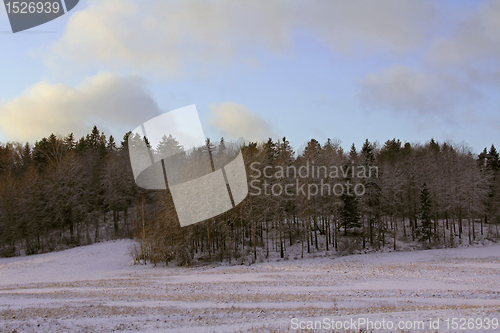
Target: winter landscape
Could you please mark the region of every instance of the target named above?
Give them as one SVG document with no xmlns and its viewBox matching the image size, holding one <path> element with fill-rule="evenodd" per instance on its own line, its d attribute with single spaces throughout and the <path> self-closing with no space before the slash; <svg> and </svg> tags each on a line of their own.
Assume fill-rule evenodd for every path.
<svg viewBox="0 0 500 333">
<path fill-rule="evenodd" d="M 0 333 L 44 332 L 351 332 L 500 332 L 500 0 L 244 0 L 5 0 L 0 11 Z"/>
<path fill-rule="evenodd" d="M 481 246 L 406 252 L 374 253 L 337 257 L 327 255 L 309 259 L 281 261 L 277 258 L 268 262 L 232 266 L 206 265 L 191 267 L 154 267 L 150 265 L 134 265 L 130 253 L 133 240 L 117 240 L 57 252 L 30 256 L 0 259 L 0 332 L 7 332 L 255 332 L 488 332 L 500 332 L 498 321 L 500 317 L 500 244 Z M 395 329 L 368 329 L 364 326 L 344 326 L 340 329 L 329 329 L 324 320 L 331 325 L 338 321 L 364 322 L 376 325 L 392 322 Z M 321 321 L 323 326 L 307 330 L 308 321 Z M 456 329 L 451 326 L 453 318 L 458 318 Z M 439 319 L 439 328 L 429 324 Z M 396 329 L 401 322 L 405 329 Z M 490 327 L 486 330 L 488 318 Z"/>
</svg>

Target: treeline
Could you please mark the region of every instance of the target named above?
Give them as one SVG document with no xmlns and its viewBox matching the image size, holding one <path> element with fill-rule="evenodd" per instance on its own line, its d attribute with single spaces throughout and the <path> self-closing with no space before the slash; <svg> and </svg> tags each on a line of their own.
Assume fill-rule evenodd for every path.
<svg viewBox="0 0 500 333">
<path fill-rule="evenodd" d="M 127 133 L 119 144 L 94 127 L 91 133 L 77 140 L 71 134 L 64 138 L 53 135 L 36 142 L 33 146 L 11 143 L 0 146 L 0 256 L 38 253 L 120 237 L 134 237 L 139 241 L 134 256 L 137 261 L 187 264 L 194 259 L 240 261 L 276 253 L 286 259 L 293 247 L 295 255 L 324 251 L 344 252 L 364 249 L 397 248 L 401 242 L 416 242 L 433 246 L 452 246 L 487 239 L 497 239 L 500 220 L 500 157 L 494 146 L 475 157 L 467 147 L 431 141 L 423 145 L 390 140 L 381 147 L 366 140 L 359 151 L 353 144 L 349 152 L 343 151 L 339 142 L 330 140 L 322 144 L 313 139 L 307 142 L 304 149 L 296 153 L 285 138 L 275 141 L 242 144 L 228 143 L 223 139 L 216 145 L 209 143 L 185 158 L 198 158 L 203 154 L 211 154 L 218 168 L 242 150 L 249 183 L 249 195 L 241 204 L 221 215 L 184 228 L 180 227 L 169 191 L 144 190 L 136 186 L 130 164 Z M 165 137 L 156 150 L 179 145 L 175 138 Z"/>
<path fill-rule="evenodd" d="M 168 192 L 163 191 L 160 208 L 153 218 L 143 223 L 139 236 L 140 244 L 135 253 L 136 260 L 167 262 L 175 258 L 181 264 L 189 263 L 192 258 L 243 261 L 250 257 L 269 256 L 270 252 L 278 253 L 282 259 L 288 256 L 287 249 L 300 247 L 300 254 L 322 251 L 349 252 L 366 249 L 379 249 L 389 246 L 396 250 L 399 242 L 416 242 L 428 246 L 451 247 L 487 239 L 498 240 L 498 225 L 500 221 L 499 156 L 494 146 L 475 157 L 467 147 L 447 143 L 439 144 L 433 140 L 425 144 L 403 144 L 398 140 L 389 140 L 381 147 L 366 140 L 359 152 L 353 144 L 349 152 L 344 152 L 339 143 L 331 140 L 323 144 L 312 138 L 297 155 L 284 137 L 276 142 L 270 139 L 263 144 L 252 143 L 234 147 L 223 142 L 212 149 L 214 153 L 234 155 L 241 147 L 247 170 L 250 193 L 246 200 L 230 211 L 207 221 L 180 229 L 174 213 L 174 205 Z"/>
<path fill-rule="evenodd" d="M 5 256 L 46 252 L 70 246 L 84 245 L 110 238 L 131 236 L 132 226 L 129 216 L 138 194 L 130 168 L 126 137 L 118 148 L 112 135 L 108 138 L 95 127 L 91 133 L 76 141 L 72 133 L 63 139 L 54 135 L 36 142 L 31 148 L 29 144 L 9 143 L 0 147 L 0 255 Z M 105 226 L 112 224 L 112 230 L 107 230 Z"/>
</svg>

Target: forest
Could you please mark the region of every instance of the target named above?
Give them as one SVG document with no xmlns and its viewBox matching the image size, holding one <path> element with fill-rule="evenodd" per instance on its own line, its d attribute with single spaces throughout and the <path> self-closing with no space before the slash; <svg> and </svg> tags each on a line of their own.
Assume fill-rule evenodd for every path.
<svg viewBox="0 0 500 333">
<path fill-rule="evenodd" d="M 207 140 L 207 145 L 185 156 L 188 160 L 202 154 L 212 154 L 217 165 L 242 151 L 250 190 L 245 200 L 229 211 L 213 218 L 180 228 L 170 190 L 143 190 L 135 184 L 128 149 L 130 132 L 125 134 L 121 143 L 101 132 L 95 126 L 90 133 L 77 140 L 72 133 L 63 138 L 53 134 L 30 145 L 14 142 L 0 145 L 0 257 L 43 253 L 118 238 L 135 238 L 138 245 L 131 251 L 136 262 L 157 264 L 173 262 L 182 265 L 205 261 L 243 262 L 246 257 L 254 260 L 276 254 L 281 258 L 288 258 L 288 248 L 300 246 L 302 258 L 305 254 L 321 252 L 352 253 L 385 249 L 398 250 L 399 242 L 412 242 L 428 247 L 454 247 L 487 239 L 494 242 L 499 240 L 500 206 L 500 165 L 499 154 L 493 144 L 476 156 L 467 145 L 431 140 L 424 144 L 388 140 L 383 145 L 366 140 L 359 150 L 353 144 L 349 151 L 344 151 L 339 140 L 328 140 L 322 144 L 313 138 L 296 152 L 286 138 L 256 142 L 226 142 L 223 138 L 215 144 Z M 179 144 L 173 137 L 165 137 L 156 149 Z"/>
</svg>

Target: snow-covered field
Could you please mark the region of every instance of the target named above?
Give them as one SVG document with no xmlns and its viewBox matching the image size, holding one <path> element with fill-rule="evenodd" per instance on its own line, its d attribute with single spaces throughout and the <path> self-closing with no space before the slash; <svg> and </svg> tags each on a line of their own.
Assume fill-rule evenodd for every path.
<svg viewBox="0 0 500 333">
<path fill-rule="evenodd" d="M 0 259 L 0 332 L 110 332 L 115 331 L 170 332 L 295 332 L 298 326 L 316 325 L 314 332 L 360 331 L 359 323 L 368 320 L 376 327 L 383 324 L 387 329 L 373 329 L 374 332 L 400 332 L 398 325 L 409 327 L 405 332 L 436 332 L 430 327 L 429 320 L 439 320 L 439 332 L 500 332 L 493 319 L 500 320 L 500 245 L 477 247 L 407 252 L 375 253 L 336 258 L 330 257 L 256 264 L 249 266 L 208 266 L 188 268 L 133 265 L 129 252 L 132 241 L 120 240 L 71 249 L 65 251 L 32 256 Z M 349 329 L 328 329 L 333 320 L 333 326 L 341 324 Z M 414 327 L 421 321 L 425 324 L 425 329 Z"/>
</svg>

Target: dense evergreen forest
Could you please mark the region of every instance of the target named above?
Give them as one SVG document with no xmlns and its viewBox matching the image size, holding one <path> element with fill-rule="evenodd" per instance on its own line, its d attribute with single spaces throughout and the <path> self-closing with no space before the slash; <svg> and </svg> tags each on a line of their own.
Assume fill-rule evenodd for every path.
<svg viewBox="0 0 500 333">
<path fill-rule="evenodd" d="M 189 264 L 193 259 L 237 262 L 246 258 L 266 257 L 273 253 L 287 259 L 287 248 L 300 246 L 301 254 L 329 251 L 343 253 L 350 251 L 375 250 L 389 247 L 397 251 L 399 242 L 412 242 L 433 247 L 451 247 L 487 239 L 497 241 L 500 218 L 500 162 L 498 153 L 493 145 L 476 156 L 464 145 L 431 141 L 425 144 L 402 143 L 394 138 L 381 146 L 367 140 L 358 151 L 353 143 L 349 152 L 344 152 L 338 141 L 329 140 L 323 144 L 312 138 L 297 154 L 285 138 L 277 141 L 238 144 L 221 141 L 216 145 L 209 143 L 196 153 L 230 156 L 242 151 L 247 171 L 250 193 L 243 202 L 224 214 L 184 228 L 180 227 L 169 191 L 144 190 L 136 186 L 131 169 L 128 148 L 128 132 L 118 144 L 112 136 L 108 138 L 95 127 L 90 134 L 77 140 L 71 134 L 63 138 L 52 135 L 36 142 L 31 148 L 29 144 L 9 143 L 0 146 L 0 256 L 41 253 L 116 238 L 133 237 L 139 240 L 133 254 L 135 259 L 141 262 Z M 178 144 L 173 137 L 165 138 L 161 145 Z"/>
</svg>

